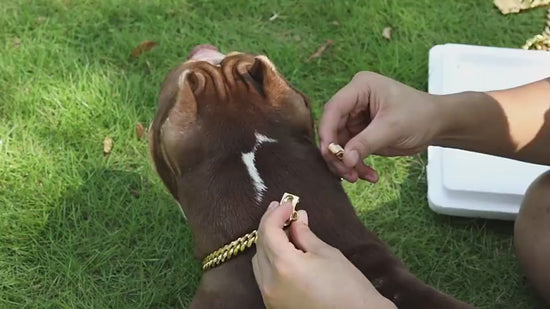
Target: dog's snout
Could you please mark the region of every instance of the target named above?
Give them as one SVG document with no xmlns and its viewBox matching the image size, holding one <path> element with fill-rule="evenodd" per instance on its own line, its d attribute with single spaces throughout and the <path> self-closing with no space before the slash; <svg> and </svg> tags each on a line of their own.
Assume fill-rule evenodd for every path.
<svg viewBox="0 0 550 309">
<path fill-rule="evenodd" d="M 219 50 L 216 46 L 209 44 L 201 44 L 194 47 L 189 54 L 188 60 L 193 60 L 206 61 L 214 65 L 220 64 L 225 57 L 225 55 L 219 51 Z"/>
</svg>

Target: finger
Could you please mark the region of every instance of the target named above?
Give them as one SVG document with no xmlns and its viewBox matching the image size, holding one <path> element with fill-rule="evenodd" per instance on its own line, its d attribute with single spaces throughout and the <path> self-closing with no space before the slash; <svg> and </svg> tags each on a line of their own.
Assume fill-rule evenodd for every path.
<svg viewBox="0 0 550 309">
<path fill-rule="evenodd" d="M 268 284 L 273 281 L 273 268 L 270 261 L 267 258 L 263 251 L 257 250 L 256 254 L 253 256 L 252 260 L 253 272 L 257 283 L 259 287 Z"/>
<path fill-rule="evenodd" d="M 262 270 L 259 266 L 258 257 L 258 253 L 255 254 L 257 255 L 254 255 L 251 261 L 253 270 L 253 272 L 257 285 L 260 286 L 262 285 L 264 281 L 261 272 L 262 274 Z"/>
<path fill-rule="evenodd" d="M 349 167 L 355 167 L 361 161 L 369 155 L 374 153 L 378 150 L 387 147 L 397 140 L 398 134 L 395 129 L 390 126 L 384 119 L 375 119 L 365 129 L 348 141 L 344 148 L 345 150 L 343 158 L 344 164 Z"/>
<path fill-rule="evenodd" d="M 337 175 L 340 177 L 345 178 L 349 181 L 350 180 L 352 168 L 348 167 L 333 153 L 328 148 L 321 148 L 321 152 L 330 169 L 332 173 Z M 348 130 L 341 130 L 338 134 L 338 139 L 337 143 L 340 145 L 344 145 L 350 139 Z"/>
<path fill-rule="evenodd" d="M 299 222 L 308 225 L 309 223 L 309 219 L 306 211 L 304 210 L 298 210 L 297 213 L 297 218 L 296 222 Z"/>
<path fill-rule="evenodd" d="M 356 170 L 358 174 L 358 178 L 365 180 L 366 180 L 372 183 L 376 183 L 378 181 L 379 177 L 377 171 L 371 167 L 367 165 L 362 161 L 358 161 L 360 162 L 355 166 L 355 170 Z"/>
<path fill-rule="evenodd" d="M 333 162 L 328 162 L 327 166 L 328 166 L 332 173 L 338 176 L 338 177 L 346 179 L 349 182 L 354 182 L 358 180 L 359 178 L 359 174 L 353 168 L 349 168 L 345 166 L 342 162 L 338 161 L 331 161 Z"/>
<path fill-rule="evenodd" d="M 344 145 L 353 137 L 348 129 L 342 129 L 344 130 L 339 130 L 337 138 L 337 143 L 340 145 Z"/>
<path fill-rule="evenodd" d="M 290 227 L 291 239 L 295 247 L 300 250 L 304 252 L 308 252 L 320 254 L 326 251 L 330 246 L 317 237 L 310 229 L 308 224 L 308 220 L 307 213 L 301 209 L 298 214 L 298 220 L 292 223 Z"/>
<path fill-rule="evenodd" d="M 359 178 L 359 177 L 357 173 L 354 169 L 351 169 L 350 171 L 342 175 L 342 178 L 351 183 L 352 183 L 356 182 Z"/>
<path fill-rule="evenodd" d="M 322 148 L 328 148 L 329 143 L 337 141 L 338 128 L 343 119 L 346 118 L 356 105 L 358 100 L 357 92 L 354 85 L 350 82 L 340 90 L 325 104 L 323 113 L 319 125 L 319 135 Z"/>
<path fill-rule="evenodd" d="M 353 169 L 344 165 L 344 163 L 338 160 L 336 160 L 329 162 L 329 163 L 336 171 L 338 175 L 342 177 L 350 172 Z"/>
<path fill-rule="evenodd" d="M 278 203 L 274 204 L 279 206 L 272 206 L 262 217 L 258 230 L 258 241 L 257 245 L 264 253 L 269 260 L 280 255 L 288 254 L 289 249 L 294 248 L 290 243 L 287 235 L 283 229 L 285 223 L 290 217 L 292 211 L 292 207 L 290 203 L 287 202 L 280 205 Z"/>
</svg>

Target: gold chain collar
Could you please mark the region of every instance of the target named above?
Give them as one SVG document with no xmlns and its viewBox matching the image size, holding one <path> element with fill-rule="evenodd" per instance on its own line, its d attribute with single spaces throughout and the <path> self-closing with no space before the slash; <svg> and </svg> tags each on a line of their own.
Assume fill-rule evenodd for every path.
<svg viewBox="0 0 550 309">
<path fill-rule="evenodd" d="M 219 248 L 205 257 L 202 262 L 202 270 L 206 271 L 217 266 L 226 261 L 236 256 L 256 244 L 258 237 L 257 230 L 253 230 L 253 231 Z M 295 195 L 287 193 L 285 193 L 281 199 L 280 203 L 289 202 L 292 204 L 293 210 L 290 217 L 285 224 L 285 228 L 293 221 L 297 220 L 296 206 L 299 201 L 299 197 Z"/>
<path fill-rule="evenodd" d="M 495 5 L 504 15 L 508 14 L 517 13 L 527 10 L 550 5 L 550 0 L 493 0 Z M 526 41 L 522 48 L 526 50 L 532 49 L 539 50 L 543 50 L 550 51 L 550 10 L 549 8 L 546 18 L 546 26 L 542 33 L 534 36 Z"/>
<path fill-rule="evenodd" d="M 542 34 L 539 34 L 530 39 L 526 41 L 525 45 L 521 48 L 526 49 L 533 49 L 550 51 L 550 9 L 548 9 L 548 11 L 546 21 L 546 26 Z"/>
</svg>

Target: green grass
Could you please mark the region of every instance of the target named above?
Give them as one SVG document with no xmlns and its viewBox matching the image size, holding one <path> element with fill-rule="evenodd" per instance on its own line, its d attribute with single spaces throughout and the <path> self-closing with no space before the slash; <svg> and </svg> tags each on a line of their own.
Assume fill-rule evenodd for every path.
<svg viewBox="0 0 550 309">
<path fill-rule="evenodd" d="M 324 102 L 359 70 L 374 70 L 421 89 L 427 88 L 428 51 L 432 45 L 450 42 L 511 47 L 520 47 L 527 37 L 542 31 L 545 10 L 535 10 L 519 15 L 501 16 L 489 0 L 440 1 L 430 0 L 329 1 L 218 1 L 104 0 L 90 1 L 52 0 L 0 1 L 0 225 L 0 308 L 182 308 L 189 303 L 200 275 L 199 265 L 192 257 L 192 241 L 188 226 L 150 166 L 147 141 L 136 139 L 134 129 L 137 122 L 147 125 L 153 116 L 160 82 L 169 69 L 181 61 L 193 45 L 206 42 L 218 45 L 224 51 L 237 50 L 268 54 L 286 77 L 313 99 L 317 120 Z M 539 304 L 522 276 L 512 250 L 512 223 L 450 218 L 431 213 L 426 202 L 425 156 L 395 159 L 369 158 L 382 175 L 379 185 L 360 184 L 346 187 L 366 225 L 381 235 L 419 278 L 480 308 L 534 308 Z M 160 42 L 157 47 L 136 60 L 128 59 L 132 49 L 145 39 Z M 307 57 L 328 38 L 335 42 L 320 59 L 306 63 Z M 109 157 L 102 156 L 103 137 L 112 136 L 115 147 Z M 386 25 L 395 28 L 391 43 L 385 40 L 380 33 Z M 275 11 L 280 17 L 274 21 L 268 21 Z"/>
</svg>

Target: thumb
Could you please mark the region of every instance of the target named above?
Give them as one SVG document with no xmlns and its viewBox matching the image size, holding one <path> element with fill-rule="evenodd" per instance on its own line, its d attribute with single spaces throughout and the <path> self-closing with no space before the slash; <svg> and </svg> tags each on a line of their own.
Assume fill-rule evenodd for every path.
<svg viewBox="0 0 550 309">
<path fill-rule="evenodd" d="M 326 248 L 330 248 L 330 246 L 317 237 L 311 230 L 308 225 L 308 218 L 307 214 L 303 209 L 298 212 L 298 220 L 292 223 L 290 227 L 290 234 L 292 243 L 294 244 L 296 248 L 305 252 L 318 253 L 322 253 Z"/>
<path fill-rule="evenodd" d="M 345 146 L 343 161 L 346 166 L 350 168 L 357 166 L 360 162 L 368 156 L 388 146 L 398 138 L 396 130 L 389 125 L 387 121 L 375 118 L 366 128 L 348 141 Z"/>
</svg>

